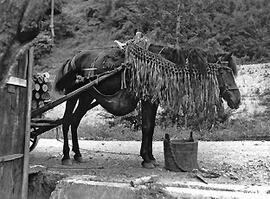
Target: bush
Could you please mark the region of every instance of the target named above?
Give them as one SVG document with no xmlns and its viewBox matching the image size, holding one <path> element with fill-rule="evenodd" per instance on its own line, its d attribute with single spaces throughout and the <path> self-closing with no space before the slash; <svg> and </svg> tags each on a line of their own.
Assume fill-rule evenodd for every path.
<svg viewBox="0 0 270 199">
<path fill-rule="evenodd" d="M 49 34 L 44 32 L 40 34 L 39 34 L 36 39 L 34 54 L 35 62 L 39 62 L 37 61 L 45 55 L 51 53 L 53 47 L 53 43 L 51 38 Z"/>
</svg>

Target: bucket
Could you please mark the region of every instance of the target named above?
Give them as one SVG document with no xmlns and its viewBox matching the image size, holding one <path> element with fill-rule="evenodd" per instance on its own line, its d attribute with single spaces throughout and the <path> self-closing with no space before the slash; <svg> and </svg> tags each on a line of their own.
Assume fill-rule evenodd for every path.
<svg viewBox="0 0 270 199">
<path fill-rule="evenodd" d="M 167 134 L 165 135 L 164 146 L 164 153 L 165 165 L 165 169 L 172 171 L 180 172 L 181 171 L 191 171 L 195 169 L 199 169 L 198 162 L 197 164 L 198 143 L 197 141 L 177 140 L 170 140 L 169 135 Z"/>
</svg>

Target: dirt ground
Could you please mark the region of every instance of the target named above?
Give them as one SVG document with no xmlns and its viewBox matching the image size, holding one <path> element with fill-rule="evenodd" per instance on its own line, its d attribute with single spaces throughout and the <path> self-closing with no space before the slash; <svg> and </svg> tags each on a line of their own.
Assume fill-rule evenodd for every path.
<svg viewBox="0 0 270 199">
<path fill-rule="evenodd" d="M 82 154 L 86 163 L 79 163 L 73 162 L 73 166 L 65 166 L 61 165 L 62 147 L 62 141 L 54 139 L 41 139 L 34 151 L 30 153 L 30 165 L 43 165 L 50 171 L 60 172 L 69 175 L 87 175 L 92 176 L 90 180 L 94 180 L 114 182 L 128 182 L 140 177 L 152 175 L 157 175 L 159 180 L 165 183 L 175 182 L 179 181 L 184 182 L 199 181 L 192 172 L 172 172 L 164 169 L 163 142 L 155 142 L 153 148 L 154 154 L 160 165 L 154 169 L 145 169 L 141 167 L 141 157 L 139 156 L 140 142 L 134 141 L 91 141 L 81 140 L 80 145 Z M 215 178 L 208 178 L 211 176 L 204 176 L 203 179 L 210 183 L 221 183 L 247 185 L 270 185 L 270 141 L 236 141 L 234 142 L 199 142 L 198 161 L 200 167 L 221 175 Z"/>
</svg>

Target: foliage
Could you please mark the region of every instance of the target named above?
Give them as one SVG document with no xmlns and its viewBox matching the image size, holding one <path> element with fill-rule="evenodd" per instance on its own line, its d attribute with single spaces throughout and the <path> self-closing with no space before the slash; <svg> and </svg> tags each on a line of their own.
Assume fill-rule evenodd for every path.
<svg viewBox="0 0 270 199">
<path fill-rule="evenodd" d="M 80 38 L 92 38 L 102 42 L 116 39 L 123 40 L 127 40 L 134 36 L 134 32 L 137 30 L 147 34 L 153 42 L 174 45 L 200 47 L 210 52 L 219 52 L 229 51 L 245 62 L 266 61 L 270 61 L 270 24 L 267 23 L 270 19 L 269 11 L 270 7 L 270 0 L 199 0 L 165 0 L 135 0 L 110 0 L 82 1 L 65 1 L 66 11 L 56 16 L 55 17 L 55 31 L 56 37 L 55 41 L 60 43 L 63 40 L 71 38 L 81 43 Z M 49 16 L 43 22 L 44 30 L 49 31 Z M 100 38 L 103 34 L 105 38 Z"/>
<path fill-rule="evenodd" d="M 154 41 L 174 45 L 185 45 L 198 46 L 213 52 L 220 51 L 229 51 L 234 53 L 237 57 L 242 58 L 246 61 L 264 61 L 270 59 L 270 26 L 267 22 L 270 18 L 269 12 L 270 4 L 268 0 L 260 0 L 256 1 L 250 0 L 193 0 L 189 1 L 185 0 L 181 0 L 177 1 L 173 0 L 150 0 L 146 1 L 142 0 L 135 1 L 115 0 L 110 0 L 103 4 L 99 1 L 99 6 L 103 6 L 105 11 L 99 13 L 99 18 L 104 19 L 103 28 L 112 30 L 113 36 L 118 39 L 124 39 L 133 35 L 135 30 L 139 30 L 149 34 Z"/>
<path fill-rule="evenodd" d="M 40 58 L 46 54 L 47 54 L 51 53 L 53 46 L 52 40 L 49 34 L 43 33 L 37 36 L 35 45 L 34 56 L 35 62 L 37 63 Z"/>
</svg>

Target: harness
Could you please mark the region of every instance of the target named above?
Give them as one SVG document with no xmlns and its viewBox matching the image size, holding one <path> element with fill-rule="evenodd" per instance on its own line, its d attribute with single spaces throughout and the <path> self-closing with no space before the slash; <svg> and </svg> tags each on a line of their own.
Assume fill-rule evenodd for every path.
<svg viewBox="0 0 270 199">
<path fill-rule="evenodd" d="M 222 82 L 222 86 L 220 86 L 220 95 L 222 96 L 227 92 L 235 90 L 239 90 L 239 88 L 237 87 L 230 87 L 227 83 L 226 85 L 226 81 L 224 81 L 221 71 L 220 73 L 219 71 L 220 75 L 221 73 L 220 78 Z M 233 74 L 233 70 L 229 67 L 227 66 L 229 62 L 227 61 L 223 61 L 219 60 L 215 63 L 219 64 L 218 70 L 220 71 L 221 70 L 226 70 Z"/>
<path fill-rule="evenodd" d="M 193 113 L 205 111 L 205 113 L 210 111 L 209 107 L 213 107 L 219 99 L 219 91 L 217 77 L 218 64 L 207 64 L 206 73 L 200 73 L 193 65 L 186 63 L 185 65 L 179 66 L 155 53 L 148 51 L 133 43 L 127 43 L 125 50 L 127 62 L 131 65 L 131 80 L 130 89 L 135 92 L 137 97 L 144 100 L 149 100 L 153 102 L 158 98 L 162 104 L 176 113 L 181 115 L 191 111 Z"/>
</svg>

